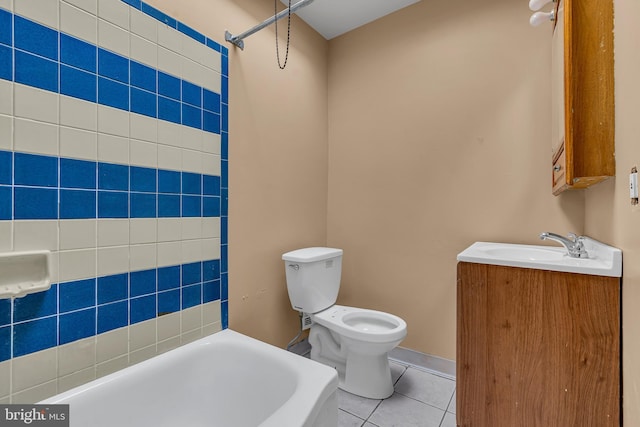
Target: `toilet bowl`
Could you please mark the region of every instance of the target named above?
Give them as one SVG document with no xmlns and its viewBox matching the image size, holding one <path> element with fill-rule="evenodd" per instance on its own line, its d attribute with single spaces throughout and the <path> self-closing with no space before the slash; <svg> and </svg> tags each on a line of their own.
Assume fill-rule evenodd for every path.
<svg viewBox="0 0 640 427">
<path fill-rule="evenodd" d="M 388 358 L 388 352 L 398 345 L 407 335 L 407 325 L 400 317 L 384 312 L 335 304 L 340 285 L 342 258 L 342 249 L 314 247 L 296 250 L 284 254 L 287 287 L 292 306 L 295 310 L 309 314 L 312 322 L 309 338 L 311 346 L 311 359 L 335 368 L 338 372 L 340 388 L 353 394 L 374 399 L 388 398 L 393 392 L 393 387 Z"/>
<path fill-rule="evenodd" d="M 388 352 L 394 348 L 406 337 L 407 329 L 406 323 L 401 318 L 385 312 L 338 305 L 333 305 L 327 309 L 311 315 L 312 324 L 309 340 L 312 347 L 311 359 L 336 368 L 339 378 L 339 387 L 353 394 L 374 399 L 388 398 L 393 392 L 393 386 L 388 358 Z"/>
</svg>

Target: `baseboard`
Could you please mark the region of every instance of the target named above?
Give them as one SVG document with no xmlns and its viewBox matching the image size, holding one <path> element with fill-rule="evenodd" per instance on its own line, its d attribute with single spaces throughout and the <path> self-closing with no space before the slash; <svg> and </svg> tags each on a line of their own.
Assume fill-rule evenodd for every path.
<svg viewBox="0 0 640 427">
<path fill-rule="evenodd" d="M 447 378 L 455 380 L 456 376 L 456 365 L 454 361 L 423 353 L 413 350 L 401 347 L 395 347 L 389 354 L 389 359 L 396 362 L 407 365 Z M 294 353 L 305 357 L 309 357 L 311 346 L 306 338 L 298 342 L 288 350 Z"/>
<path fill-rule="evenodd" d="M 389 354 L 389 359 L 401 363 L 410 365 L 413 367 L 447 378 L 455 380 L 456 376 L 456 365 L 455 361 L 423 353 L 413 350 L 401 347 L 395 347 Z"/>
</svg>

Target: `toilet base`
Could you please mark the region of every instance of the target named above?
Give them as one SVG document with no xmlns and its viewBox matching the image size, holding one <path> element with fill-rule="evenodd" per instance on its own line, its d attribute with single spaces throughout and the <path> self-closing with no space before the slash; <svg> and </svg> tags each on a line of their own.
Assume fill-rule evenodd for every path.
<svg viewBox="0 0 640 427">
<path fill-rule="evenodd" d="M 309 341 L 312 347 L 310 357 L 311 359 L 336 369 L 339 377 L 339 388 L 350 393 L 363 397 L 373 399 L 382 399 L 390 397 L 394 392 L 387 351 L 372 352 L 371 345 L 365 344 L 366 354 L 359 353 L 356 349 L 363 344 L 347 338 L 338 336 L 322 325 L 314 324 L 310 330 Z"/>
</svg>

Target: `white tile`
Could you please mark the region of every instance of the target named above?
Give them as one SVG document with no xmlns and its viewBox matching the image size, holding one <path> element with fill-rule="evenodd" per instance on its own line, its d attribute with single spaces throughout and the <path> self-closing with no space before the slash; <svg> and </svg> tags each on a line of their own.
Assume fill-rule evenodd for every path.
<svg viewBox="0 0 640 427">
<path fill-rule="evenodd" d="M 128 354 L 128 328 L 120 328 L 106 333 L 100 334 L 96 336 L 96 362 L 100 363 Z"/>
<path fill-rule="evenodd" d="M 0 115 L 0 149 L 11 151 L 13 146 L 13 118 L 10 116 Z"/>
<path fill-rule="evenodd" d="M 14 9 L 15 13 L 23 16 L 55 29 L 59 29 L 58 22 L 58 2 L 49 0 L 17 0 L 14 5 Z"/>
<path fill-rule="evenodd" d="M 157 332 L 158 342 L 162 341 L 179 336 L 181 328 L 181 316 L 180 312 L 175 312 L 177 313 L 173 313 L 162 315 L 157 318 Z"/>
<path fill-rule="evenodd" d="M 0 114 L 4 114 L 13 115 L 13 91 L 14 85 L 12 82 L 4 80 L 0 80 Z"/>
<path fill-rule="evenodd" d="M 7 379 L 0 382 L 0 398 L 10 395 L 10 383 L 9 379 L 11 374 L 11 360 L 6 360 L 8 361 L 0 362 L 0 378 Z"/>
<path fill-rule="evenodd" d="M 90 249 L 86 250 L 59 251 L 59 274 L 61 282 L 96 277 L 96 249 Z"/>
<path fill-rule="evenodd" d="M 447 411 L 452 413 L 455 414 L 456 412 L 456 393 L 455 391 L 448 406 Z"/>
<path fill-rule="evenodd" d="M 170 266 L 177 265 L 181 264 L 182 260 L 182 244 L 178 240 L 173 242 L 168 242 L 158 243 L 157 248 L 158 253 L 157 256 L 157 261 L 158 267 L 165 267 Z"/>
<path fill-rule="evenodd" d="M 148 244 L 144 245 L 130 245 L 130 271 L 137 271 L 151 269 L 157 267 L 157 249 L 155 244 Z"/>
<path fill-rule="evenodd" d="M 129 113 L 115 108 L 99 105 L 98 108 L 98 132 L 119 136 L 128 137 L 129 135 L 129 121 L 130 117 Z"/>
<path fill-rule="evenodd" d="M 203 86 L 207 89 L 211 91 L 220 94 L 221 92 L 222 83 L 221 75 L 217 72 L 206 68 L 203 70 L 203 74 L 202 78 L 204 79 Z"/>
<path fill-rule="evenodd" d="M 166 25 L 159 25 L 157 29 L 158 39 L 158 45 L 177 53 L 182 54 L 182 40 L 181 38 L 182 34 L 176 30 Z"/>
<path fill-rule="evenodd" d="M 60 134 L 59 133 L 60 157 L 97 161 L 98 143 L 98 139 L 96 131 L 89 131 L 68 127 L 61 126 L 59 130 Z"/>
<path fill-rule="evenodd" d="M 202 321 L 203 325 L 215 323 L 219 323 L 221 320 L 221 305 L 219 300 L 213 301 L 202 305 L 202 317 L 203 315 Z"/>
<path fill-rule="evenodd" d="M 110 22 L 126 30 L 129 30 L 129 10 L 131 9 L 128 5 L 121 1 L 105 0 L 98 0 L 98 15 L 100 18 Z"/>
<path fill-rule="evenodd" d="M 68 34 L 93 44 L 97 44 L 97 19 L 95 15 L 87 12 L 72 5 L 62 2 L 60 4 L 60 21 L 61 31 Z"/>
<path fill-rule="evenodd" d="M 54 220 L 44 220 L 32 221 L 28 220 L 24 221 L 14 221 L 14 250 L 18 251 L 39 250 L 45 250 L 56 251 L 58 248 L 58 221 Z"/>
<path fill-rule="evenodd" d="M 12 404 L 33 404 L 33 402 L 37 402 L 53 396 L 57 394 L 57 380 L 53 380 L 17 393 L 14 392 L 12 396 Z"/>
<path fill-rule="evenodd" d="M 164 353 L 179 347 L 181 344 L 181 336 L 177 336 L 172 338 L 159 342 L 157 346 L 157 353 L 160 354 Z"/>
<path fill-rule="evenodd" d="M 202 239 L 202 260 L 220 259 L 221 256 L 220 239 Z"/>
<path fill-rule="evenodd" d="M 402 364 L 390 361 L 390 367 L 392 379 L 392 383 L 395 384 L 402 375 L 403 375 L 407 368 L 407 366 L 403 365 Z"/>
<path fill-rule="evenodd" d="M 131 59 L 147 65 L 153 68 L 157 68 L 158 62 L 157 45 L 142 37 L 132 34 L 131 37 Z"/>
<path fill-rule="evenodd" d="M 202 173 L 204 174 L 216 176 L 221 176 L 221 159 L 219 155 L 209 154 L 203 153 L 201 154 L 202 160 Z"/>
<path fill-rule="evenodd" d="M 444 417 L 440 426 L 441 427 L 455 427 L 457 426 L 456 419 L 456 415 L 452 413 L 446 413 Z"/>
<path fill-rule="evenodd" d="M 50 256 L 51 256 L 50 263 L 51 261 L 50 267 L 51 281 L 52 283 L 56 283 L 60 282 L 59 277 L 59 252 L 52 252 Z"/>
<path fill-rule="evenodd" d="M 205 47 L 206 49 L 206 46 L 199 42 L 184 34 L 180 33 L 179 35 L 180 37 L 181 49 L 179 52 L 181 55 L 197 63 L 201 63 L 202 56 L 200 48 Z"/>
<path fill-rule="evenodd" d="M 60 95 L 60 125 L 93 131 L 97 131 L 98 115 L 98 108 L 97 104 L 62 95 Z"/>
<path fill-rule="evenodd" d="M 401 395 L 395 392 L 390 398 L 383 400 L 368 420 L 372 423 L 379 426 L 390 426 L 394 425 L 403 426 L 411 426 L 438 427 L 444 415 L 444 411 Z"/>
<path fill-rule="evenodd" d="M 337 427 L 361 427 L 365 421 L 364 420 L 353 415 L 340 409 L 338 411 L 338 423 Z"/>
<path fill-rule="evenodd" d="M 181 171 L 182 167 L 182 151 L 180 148 L 162 145 L 157 145 L 158 153 L 158 169 L 165 169 L 177 171 Z"/>
<path fill-rule="evenodd" d="M 94 15 L 98 14 L 97 13 L 97 0 L 63 0 L 64 2 L 72 4 L 79 8 L 80 8 Z"/>
<path fill-rule="evenodd" d="M 446 410 L 455 389 L 455 382 L 451 380 L 409 367 L 397 383 L 395 387 L 396 392 L 411 398 L 431 405 L 443 410 Z"/>
<path fill-rule="evenodd" d="M 157 220 L 154 218 L 132 218 L 130 221 L 130 243 L 133 244 L 156 243 L 157 239 Z"/>
<path fill-rule="evenodd" d="M 202 218 L 198 217 L 190 218 L 184 216 L 181 220 L 181 236 L 182 240 L 195 239 L 201 238 L 202 234 Z"/>
<path fill-rule="evenodd" d="M 198 53 L 198 57 L 197 62 L 198 62 L 206 67 L 214 70 L 220 73 L 221 69 L 221 54 L 215 51 L 209 47 L 198 42 L 198 48 L 197 46 Z"/>
<path fill-rule="evenodd" d="M 150 319 L 130 326 L 129 331 L 129 350 L 130 352 L 147 347 L 156 343 L 156 319 Z"/>
<path fill-rule="evenodd" d="M 92 381 L 96 378 L 95 375 L 95 367 L 91 366 L 93 367 L 77 371 L 67 375 L 63 376 L 61 375 L 58 379 L 58 393 L 62 393 Z"/>
<path fill-rule="evenodd" d="M 129 354 L 129 364 L 130 366 L 144 361 L 149 359 L 157 355 L 156 347 L 155 342 L 153 345 L 134 351 Z"/>
<path fill-rule="evenodd" d="M 17 83 L 15 86 L 14 101 L 15 115 L 19 117 L 56 124 L 58 123 L 58 95 L 54 93 L 23 85 Z"/>
<path fill-rule="evenodd" d="M 181 58 L 178 54 L 162 47 L 158 45 L 158 69 L 174 76 L 179 77 L 181 76 L 182 63 Z"/>
<path fill-rule="evenodd" d="M 158 218 L 158 242 L 178 241 L 181 240 L 181 218 Z"/>
<path fill-rule="evenodd" d="M 163 144 L 169 146 L 178 147 L 182 147 L 181 137 L 182 139 L 182 132 L 181 128 L 184 127 L 170 122 L 159 120 L 158 123 L 158 143 Z"/>
<path fill-rule="evenodd" d="M 130 142 L 130 164 L 133 166 L 147 167 L 148 168 L 157 169 L 158 147 L 155 143 L 131 139 Z"/>
<path fill-rule="evenodd" d="M 197 129 L 192 128 L 187 126 L 182 126 L 181 133 L 182 148 L 198 151 L 202 151 L 203 141 L 203 132 Z"/>
<path fill-rule="evenodd" d="M 24 152 L 47 155 L 58 156 L 58 127 L 54 125 L 42 122 L 27 120 L 25 119 L 15 118 L 14 123 L 14 150 Z"/>
<path fill-rule="evenodd" d="M 129 164 L 129 139 L 125 137 L 121 137 L 107 134 L 98 134 L 98 160 L 101 162 L 124 164 Z"/>
<path fill-rule="evenodd" d="M 202 238 L 220 238 L 220 217 L 202 217 Z"/>
<path fill-rule="evenodd" d="M 202 330 L 201 326 L 198 328 L 190 331 L 184 332 L 182 333 L 181 338 L 181 344 L 184 345 L 195 341 L 203 337 Z"/>
<path fill-rule="evenodd" d="M 128 366 L 128 355 L 125 355 L 118 358 L 112 359 L 106 362 L 96 365 L 96 378 L 100 378 L 115 372 L 122 370 Z"/>
<path fill-rule="evenodd" d="M 12 391 L 15 392 L 24 390 L 47 382 L 56 379 L 57 375 L 57 347 L 19 357 L 13 358 L 12 375 Z"/>
<path fill-rule="evenodd" d="M 182 311 L 182 322 L 181 329 L 182 333 L 184 333 L 196 329 L 201 328 L 202 322 L 202 309 L 200 305 L 192 307 Z"/>
<path fill-rule="evenodd" d="M 203 325 L 202 332 L 204 337 L 205 336 L 206 336 L 214 334 L 221 331 L 222 329 L 222 325 L 220 321 L 217 322 Z"/>
<path fill-rule="evenodd" d="M 136 34 L 154 43 L 157 43 L 157 33 L 158 21 L 142 12 L 131 8 L 130 13 L 130 18 L 131 32 Z"/>
<path fill-rule="evenodd" d="M 130 137 L 136 139 L 152 142 L 157 142 L 158 134 L 157 120 L 149 117 L 133 113 L 130 117 Z"/>
<path fill-rule="evenodd" d="M 6 397 L 0 398 L 0 405 L 6 405 L 10 404 L 11 400 L 10 396 L 8 396 Z M 0 0 L 1 1 L 3 0 Z"/>
<path fill-rule="evenodd" d="M 129 245 L 129 219 L 102 219 L 98 221 L 98 247 L 116 246 Z"/>
<path fill-rule="evenodd" d="M 12 251 L 13 245 L 13 221 L 0 221 L 0 252 Z"/>
<path fill-rule="evenodd" d="M 204 86 L 200 78 L 202 74 L 200 68 L 207 69 L 196 62 L 190 59 L 185 57 L 181 57 L 181 73 L 182 71 L 181 77 L 186 80 L 200 86 Z"/>
<path fill-rule="evenodd" d="M 125 30 L 102 19 L 98 19 L 98 44 L 102 47 L 111 51 L 129 58 L 130 39 L 128 31 Z"/>
<path fill-rule="evenodd" d="M 192 240 L 188 241 L 182 241 L 182 263 L 188 263 L 201 261 L 203 260 L 202 249 L 202 242 L 199 240 Z"/>
<path fill-rule="evenodd" d="M 198 174 L 202 173 L 202 152 L 198 151 L 183 149 L 182 152 L 182 170 L 187 172 L 198 173 Z"/>
<path fill-rule="evenodd" d="M 0 7 L 12 12 L 13 10 L 13 4 L 12 0 L 0 0 Z"/>
<path fill-rule="evenodd" d="M 114 274 L 126 273 L 129 269 L 129 246 L 112 246 L 110 247 L 99 248 L 97 252 L 98 262 L 97 275 L 101 277 Z"/>
<path fill-rule="evenodd" d="M 64 376 L 87 368 L 91 368 L 95 365 L 96 345 L 95 337 L 91 337 L 66 344 L 58 347 L 58 376 Z"/>
<path fill-rule="evenodd" d="M 97 221 L 93 219 L 83 219 L 81 220 L 60 220 L 59 226 L 60 232 L 60 250 L 96 248 L 97 244 Z"/>
<path fill-rule="evenodd" d="M 204 134 L 202 151 L 209 153 L 216 154 L 221 154 L 221 136 L 218 134 L 203 131 Z"/>
</svg>

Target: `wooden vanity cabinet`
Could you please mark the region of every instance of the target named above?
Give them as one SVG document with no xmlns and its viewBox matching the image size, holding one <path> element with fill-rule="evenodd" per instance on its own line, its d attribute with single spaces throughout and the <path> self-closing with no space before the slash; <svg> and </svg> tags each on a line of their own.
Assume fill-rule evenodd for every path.
<svg viewBox="0 0 640 427">
<path fill-rule="evenodd" d="M 556 18 L 552 41 L 552 192 L 556 195 L 567 189 L 585 188 L 615 175 L 614 119 L 614 83 L 613 0 L 560 0 L 556 5 Z"/>
<path fill-rule="evenodd" d="M 457 425 L 461 427 L 597 427 L 620 426 L 620 351 L 621 347 L 620 312 L 621 279 L 617 278 L 461 262 L 458 266 L 457 297 Z"/>
</svg>

